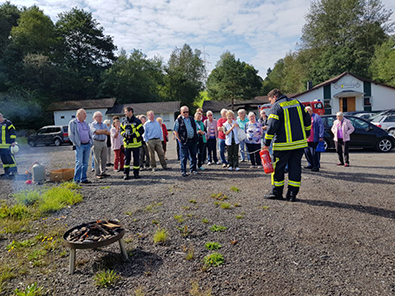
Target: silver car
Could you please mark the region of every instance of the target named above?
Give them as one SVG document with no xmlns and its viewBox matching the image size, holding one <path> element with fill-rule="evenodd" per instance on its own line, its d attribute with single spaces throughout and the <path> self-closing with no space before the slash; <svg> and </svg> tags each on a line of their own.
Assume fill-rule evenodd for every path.
<svg viewBox="0 0 395 296">
<path fill-rule="evenodd" d="M 377 116 L 372 119 L 371 123 L 387 131 L 391 134 L 395 136 L 395 113 L 388 113 L 386 114 L 381 114 Z"/>
</svg>

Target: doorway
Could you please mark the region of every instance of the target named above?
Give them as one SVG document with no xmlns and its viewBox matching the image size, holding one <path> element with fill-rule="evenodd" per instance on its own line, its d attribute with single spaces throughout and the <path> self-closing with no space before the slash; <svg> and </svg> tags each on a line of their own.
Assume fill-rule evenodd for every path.
<svg viewBox="0 0 395 296">
<path fill-rule="evenodd" d="M 356 111 L 356 98 L 354 97 L 342 97 L 344 98 L 339 98 L 339 110 L 342 112 L 349 112 Z"/>
</svg>

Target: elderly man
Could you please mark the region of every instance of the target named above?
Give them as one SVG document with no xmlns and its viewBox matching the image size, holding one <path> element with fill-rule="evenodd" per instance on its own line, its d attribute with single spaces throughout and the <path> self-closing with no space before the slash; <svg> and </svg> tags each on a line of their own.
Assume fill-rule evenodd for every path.
<svg viewBox="0 0 395 296">
<path fill-rule="evenodd" d="M 107 136 L 110 135 L 110 131 L 108 130 L 107 125 L 102 122 L 103 117 L 101 111 L 96 111 L 93 116 L 94 121 L 91 124 L 91 131 L 93 139 L 93 148 L 95 164 L 95 172 L 96 178 L 101 179 L 104 177 L 110 176 L 105 173 L 107 160 Z"/>
<path fill-rule="evenodd" d="M 85 121 L 87 114 L 84 109 L 79 109 L 76 114 L 76 118 L 70 121 L 68 127 L 68 132 L 69 138 L 75 147 L 76 162 L 75 166 L 74 183 L 91 183 L 91 181 L 87 180 L 87 171 L 89 158 L 91 147 L 93 143 L 92 136 L 89 126 Z"/>
<path fill-rule="evenodd" d="M 148 120 L 144 125 L 144 139 L 147 144 L 150 157 L 150 164 L 154 173 L 156 166 L 155 152 L 157 153 L 162 167 L 165 171 L 167 168 L 167 166 L 162 145 L 163 137 L 162 127 L 159 122 L 155 120 L 154 112 L 150 110 L 147 112 L 147 116 Z"/>
<path fill-rule="evenodd" d="M 1 176 L 14 178 L 17 174 L 17 165 L 15 159 L 10 150 L 10 147 L 16 145 L 16 137 L 15 128 L 11 121 L 5 119 L 0 112 L 0 155 L 4 170 L 4 174 Z"/>
<path fill-rule="evenodd" d="M 144 128 L 140 120 L 134 116 L 134 111 L 132 107 L 126 107 L 124 110 L 125 118 L 122 122 L 120 127 L 121 129 L 121 134 L 124 138 L 125 156 L 124 177 L 124 181 L 129 179 L 131 157 L 133 153 L 133 171 L 135 180 L 140 178 L 139 173 L 140 168 L 139 164 L 140 148 L 142 145 L 142 140 L 144 132 Z"/>
<path fill-rule="evenodd" d="M 225 156 L 225 146 L 226 148 L 225 141 L 225 137 L 223 125 L 227 120 L 226 116 L 227 110 L 228 109 L 222 109 L 220 113 L 221 114 L 221 118 L 217 120 L 218 138 L 218 143 L 220 155 L 220 158 L 224 168 L 225 167 L 228 165 L 228 163 Z"/>
<path fill-rule="evenodd" d="M 315 114 L 310 106 L 308 106 L 304 109 L 311 115 L 311 128 L 310 135 L 307 139 L 308 146 L 304 150 L 308 166 L 304 168 L 310 169 L 314 172 L 318 172 L 320 165 L 319 161 L 320 153 L 316 151 L 318 143 L 324 141 L 324 126 L 323 122 L 321 118 L 318 114 Z"/>
<path fill-rule="evenodd" d="M 196 124 L 194 118 L 189 116 L 189 109 L 186 105 L 180 108 L 181 116 L 178 117 L 174 125 L 174 132 L 175 136 L 180 143 L 181 165 L 181 173 L 183 177 L 188 176 L 186 172 L 186 165 L 189 154 L 190 160 L 190 170 L 192 174 L 197 174 L 196 165 L 196 158 L 198 138 L 197 129 Z"/>
</svg>

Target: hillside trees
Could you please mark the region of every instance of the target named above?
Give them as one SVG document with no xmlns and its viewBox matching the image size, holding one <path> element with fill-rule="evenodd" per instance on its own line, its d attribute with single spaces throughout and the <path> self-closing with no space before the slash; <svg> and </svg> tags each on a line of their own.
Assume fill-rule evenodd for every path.
<svg viewBox="0 0 395 296">
<path fill-rule="evenodd" d="M 252 66 L 235 58 L 235 55 L 225 51 L 221 56 L 219 61 L 217 62 L 216 67 L 209 76 L 207 82 L 207 89 L 210 97 L 216 100 L 231 100 L 233 105 L 234 100 L 239 99 L 244 100 L 251 99 L 255 96 L 259 95 L 262 85 L 262 79 L 257 75 L 258 71 Z"/>
<path fill-rule="evenodd" d="M 376 48 L 375 55 L 371 66 L 372 78 L 380 82 L 388 84 L 395 87 L 395 36 L 393 36 L 381 45 Z"/>
</svg>

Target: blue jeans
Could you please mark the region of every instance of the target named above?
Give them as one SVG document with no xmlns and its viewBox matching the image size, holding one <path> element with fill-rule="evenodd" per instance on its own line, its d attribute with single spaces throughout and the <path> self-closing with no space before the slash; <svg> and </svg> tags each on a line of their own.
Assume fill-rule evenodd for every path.
<svg viewBox="0 0 395 296">
<path fill-rule="evenodd" d="M 181 160 L 181 173 L 186 173 L 186 166 L 189 155 L 190 161 L 190 171 L 196 171 L 196 162 L 197 144 L 196 142 L 192 140 L 188 140 L 186 144 L 180 144 Z"/>
<path fill-rule="evenodd" d="M 225 140 L 223 139 L 218 139 L 218 143 L 220 154 L 220 158 L 222 163 L 224 164 L 228 164 L 228 163 L 225 157 Z"/>
<path fill-rule="evenodd" d="M 245 140 L 244 140 L 239 143 L 239 144 L 241 159 L 242 161 L 246 161 L 246 152 L 245 154 L 246 149 Z M 248 153 L 247 155 L 247 159 L 250 160 L 250 157 Z"/>
<path fill-rule="evenodd" d="M 87 180 L 87 172 L 90 153 L 91 149 L 91 145 L 89 144 L 85 144 L 84 146 L 82 143 L 80 147 L 76 146 L 75 154 L 76 156 L 75 172 L 74 177 L 74 182 L 78 183 L 79 182 Z"/>
</svg>

